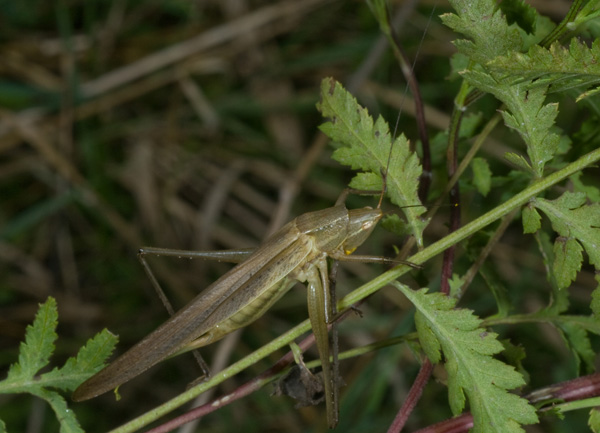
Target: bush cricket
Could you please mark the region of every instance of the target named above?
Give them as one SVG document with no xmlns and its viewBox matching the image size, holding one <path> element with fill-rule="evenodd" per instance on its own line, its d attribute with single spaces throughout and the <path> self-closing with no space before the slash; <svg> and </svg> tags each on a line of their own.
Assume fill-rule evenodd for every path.
<svg viewBox="0 0 600 433">
<path fill-rule="evenodd" d="M 333 322 L 336 309 L 331 296 L 327 257 L 341 261 L 399 263 L 383 257 L 351 255 L 368 237 L 384 214 L 381 205 L 386 186 L 386 168 L 381 170 L 383 183 L 378 206 L 349 210 L 343 203 L 350 190 L 344 192 L 333 207 L 303 214 L 291 221 L 270 237 L 254 252 L 243 251 L 215 252 L 213 258 L 240 263 L 216 281 L 154 331 L 76 389 L 73 395 L 75 401 L 87 400 L 109 391 L 130 380 L 166 358 L 213 343 L 233 331 L 249 324 L 261 316 L 298 281 L 307 283 L 308 310 L 322 366 L 328 424 L 331 428 L 336 427 L 338 416 L 337 379 L 330 358 L 330 346 L 327 326 Z M 165 254 L 169 250 L 147 249 L 144 253 Z M 182 255 L 181 251 L 173 251 L 167 255 Z M 392 146 L 388 158 L 388 167 L 392 154 Z M 201 253 L 206 257 L 209 253 Z"/>
</svg>

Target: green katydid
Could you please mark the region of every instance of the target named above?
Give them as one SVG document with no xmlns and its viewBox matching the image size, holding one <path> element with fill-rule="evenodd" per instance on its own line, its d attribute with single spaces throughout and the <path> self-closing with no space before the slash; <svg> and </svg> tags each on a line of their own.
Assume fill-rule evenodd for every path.
<svg viewBox="0 0 600 433">
<path fill-rule="evenodd" d="M 331 428 L 337 424 L 338 414 L 337 382 L 330 360 L 330 347 L 327 326 L 333 322 L 336 309 L 330 293 L 327 257 L 340 261 L 391 262 L 384 257 L 351 255 L 369 236 L 383 215 L 381 203 L 385 189 L 385 173 L 382 169 L 384 183 L 378 206 L 374 209 L 369 207 L 349 211 L 343 203 L 348 191 L 339 198 L 334 207 L 304 214 L 291 221 L 270 237 L 254 252 L 215 252 L 214 258 L 218 256 L 224 260 L 241 262 L 211 285 L 154 331 L 76 389 L 73 395 L 75 401 L 87 400 L 109 391 L 130 380 L 166 358 L 213 343 L 231 332 L 256 320 L 298 281 L 308 283 L 308 310 L 322 366 L 328 422 Z M 181 255 L 184 252 L 158 249 L 141 250 L 156 254 Z"/>
</svg>

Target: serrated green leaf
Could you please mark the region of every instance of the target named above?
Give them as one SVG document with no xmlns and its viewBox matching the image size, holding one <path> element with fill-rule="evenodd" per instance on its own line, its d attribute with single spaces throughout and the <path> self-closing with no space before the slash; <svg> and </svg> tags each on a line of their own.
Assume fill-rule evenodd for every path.
<svg viewBox="0 0 600 433">
<path fill-rule="evenodd" d="M 538 57 L 549 50 L 541 48 L 531 48 L 530 53 L 536 53 L 535 60 L 520 52 L 523 44 L 514 25 L 509 25 L 494 0 L 474 2 L 456 0 L 450 2 L 458 13 L 442 16 L 444 23 L 472 39 L 455 41 L 459 52 L 468 56 L 472 62 L 461 74 L 470 85 L 493 95 L 506 105 L 507 109 L 502 112 L 506 125 L 516 130 L 527 145 L 528 162 L 521 158 L 508 157 L 518 166 L 527 170 L 531 169 L 536 177 L 541 178 L 546 163 L 556 155 L 560 142 L 560 136 L 552 130 L 557 113 L 557 104 L 544 104 L 549 85 L 557 86 L 559 80 L 545 81 L 546 77 L 540 77 L 540 70 L 547 74 L 547 70 L 539 67 Z M 574 42 L 569 53 L 579 60 L 584 59 L 592 62 L 596 56 L 586 47 Z M 516 6 L 529 10 L 533 13 L 527 21 L 531 24 L 537 20 L 537 16 L 532 9 L 521 2 L 516 0 L 509 2 L 503 2 L 501 7 Z M 524 77 L 523 69 L 532 69 L 535 63 L 539 73 Z M 522 66 L 512 74 L 509 68 L 514 68 L 516 64 Z M 578 63 L 571 58 L 570 65 Z M 589 70 L 586 77 L 588 83 L 590 75 Z M 569 83 L 573 82 L 568 79 L 563 81 Z M 567 55 L 562 55 L 566 62 Z"/>
<path fill-rule="evenodd" d="M 575 88 L 582 89 L 589 89 L 600 84 L 600 41 L 595 39 L 590 48 L 576 38 L 572 38 L 568 49 L 556 41 L 547 49 L 538 45 L 533 45 L 527 54 L 517 52 L 513 52 L 495 59 L 485 66 L 500 74 L 505 78 L 517 78 L 517 83 L 528 82 L 528 88 L 542 86 L 550 86 L 550 92 L 561 92 Z M 578 101 L 582 98 L 580 94 Z"/>
<path fill-rule="evenodd" d="M 54 298 L 50 297 L 44 304 L 40 304 L 40 308 L 32 325 L 27 326 L 25 340 L 20 346 L 19 359 L 18 363 L 11 365 L 7 377 L 7 381 L 16 381 L 31 378 L 42 368 L 47 365 L 50 357 L 54 349 L 54 343 L 57 337 L 56 330 L 58 315 Z"/>
<path fill-rule="evenodd" d="M 549 281 L 552 289 L 550 301 L 545 310 L 548 314 L 555 315 L 561 314 L 567 310 L 569 306 L 569 298 L 568 291 L 560 289 L 556 281 L 556 279 L 551 269 L 554 262 L 554 257 L 553 244 L 548 233 L 541 231 L 534 234 L 542 255 L 547 272 Z"/>
<path fill-rule="evenodd" d="M 60 432 L 76 433 L 83 432 L 78 423 L 72 411 L 68 408 L 65 399 L 49 388 L 73 390 L 82 382 L 101 368 L 104 361 L 112 351 L 116 343 L 116 337 L 105 330 L 89 341 L 87 345 L 80 350 L 76 358 L 70 358 L 62 368 L 55 368 L 51 371 L 40 376 L 36 376 L 40 370 L 46 366 L 54 349 L 54 343 L 57 337 L 56 330 L 58 317 L 55 298 L 49 297 L 47 301 L 41 305 L 32 325 L 27 327 L 25 341 L 20 345 L 19 362 L 11 366 L 6 379 L 0 382 L 0 393 L 28 393 L 39 397 L 47 401 L 53 409 L 60 423 Z"/>
<path fill-rule="evenodd" d="M 492 0 L 487 0 L 475 2 L 464 0 L 449 0 L 457 14 L 445 14 L 441 16 L 443 23 L 458 32 L 467 36 L 471 40 L 458 40 L 454 42 L 459 51 L 478 63 L 484 63 L 500 55 L 504 55 L 513 50 L 520 50 L 522 42 L 517 30 L 508 25 L 502 12 L 497 6 L 496 2 Z"/>
<path fill-rule="evenodd" d="M 524 378 L 525 382 L 529 383 L 529 374 L 521 362 L 526 358 L 525 348 L 519 345 L 514 345 L 510 340 L 506 339 L 501 341 L 504 348 L 502 353 L 509 363 L 514 366 L 517 370 Z"/>
<path fill-rule="evenodd" d="M 579 102 L 583 100 L 592 96 L 594 96 L 600 93 L 600 86 L 593 89 L 591 89 L 581 93 L 576 99 L 575 102 Z"/>
<path fill-rule="evenodd" d="M 567 288 L 576 277 L 578 272 L 581 268 L 583 257 L 582 253 L 583 249 L 577 240 L 572 238 L 566 238 L 561 236 L 557 238 L 554 244 L 554 261 L 552 269 L 558 286 L 561 289 Z"/>
<path fill-rule="evenodd" d="M 505 159 L 516 166 L 520 168 L 530 172 L 533 173 L 533 170 L 531 166 L 525 159 L 523 156 L 513 153 L 506 153 L 504 156 Z"/>
<path fill-rule="evenodd" d="M 60 433 L 84 433 L 84 430 L 80 426 L 73 411 L 69 409 L 64 398 L 57 393 L 42 388 L 38 388 L 31 392 L 31 393 L 45 400 L 49 403 L 57 417 L 60 424 Z"/>
<path fill-rule="evenodd" d="M 357 173 L 353 178 L 349 184 L 350 187 L 356 189 L 370 190 L 373 191 L 381 190 L 382 186 L 382 177 L 371 172 L 367 173 Z"/>
<path fill-rule="evenodd" d="M 405 221 L 400 218 L 397 214 L 391 214 L 385 216 L 382 220 L 381 225 L 387 230 L 400 236 L 405 236 L 410 235 L 410 232 Z"/>
<path fill-rule="evenodd" d="M 485 197 L 489 192 L 491 188 L 491 181 L 492 173 L 489 167 L 488 161 L 482 158 L 477 157 L 472 160 L 473 182 L 479 193 Z"/>
<path fill-rule="evenodd" d="M 464 279 L 459 276 L 460 275 L 455 274 L 454 273 L 452 277 L 449 281 L 450 293 L 450 297 L 455 299 L 459 299 L 462 297 L 463 291 Z"/>
<path fill-rule="evenodd" d="M 600 410 L 596 408 L 594 408 L 590 410 L 590 412 L 588 422 L 588 426 L 589 426 L 593 433 L 600 433 Z"/>
<path fill-rule="evenodd" d="M 593 185 L 588 185 L 584 184 L 582 180 L 581 181 L 582 172 L 579 172 L 570 177 L 570 179 L 573 185 L 574 192 L 581 192 L 585 194 L 591 202 L 600 202 L 600 189 Z"/>
<path fill-rule="evenodd" d="M 581 9 L 575 21 L 580 20 L 585 20 L 600 17 L 600 0 L 588 0 L 585 4 Z"/>
<path fill-rule="evenodd" d="M 500 432 L 504 433 L 523 432 L 520 424 L 530 424 L 538 422 L 535 410 L 526 400 L 506 391 L 524 385 L 522 377 L 513 368 L 491 357 L 502 350 L 502 344 L 496 339 L 496 335 L 479 327 L 481 321 L 471 311 L 463 309 L 454 309 L 455 301 L 440 293 L 428 294 L 426 289 L 415 291 L 401 284 L 396 284 L 397 288 L 414 304 L 418 311 L 415 317 L 420 340 L 426 353 L 432 361 L 440 359 L 439 350 L 443 351 L 448 378 L 449 398 L 453 413 L 458 415 L 464 408 L 464 395 L 468 397 L 474 421 L 473 432 Z"/>
<path fill-rule="evenodd" d="M 417 313 L 415 316 L 415 322 L 416 326 L 419 331 L 419 340 L 424 351 L 433 364 L 441 361 L 441 346 L 433 331 L 432 327 L 428 326 L 428 323 L 425 317 L 421 314 Z"/>
<path fill-rule="evenodd" d="M 386 179 L 388 195 L 393 203 L 401 207 L 410 206 L 402 209 L 407 219 L 411 232 L 415 237 L 419 245 L 422 245 L 422 232 L 427 223 L 419 218 L 427 209 L 420 206 L 417 190 L 422 169 L 416 153 L 411 151 L 407 140 L 402 134 L 393 143 L 388 124 L 380 116 L 375 123 L 367 110 L 359 105 L 355 98 L 344 89 L 341 84 L 330 78 L 325 78 L 321 86 L 321 101 L 317 106 L 322 115 L 330 120 L 319 127 L 339 146 L 333 154 L 334 159 L 357 170 L 368 172 L 357 175 L 350 184 L 352 188 L 376 190 L 382 188 L 381 171 L 387 169 Z M 392 157 L 388 164 L 390 149 L 392 149 Z"/>
<path fill-rule="evenodd" d="M 589 332 L 591 332 L 597 335 L 600 335 L 600 322 L 596 321 L 595 317 L 591 316 L 573 315 L 560 315 L 560 323 L 571 323 Z"/>
<path fill-rule="evenodd" d="M 528 90 L 525 85 L 512 82 L 504 82 L 497 79 L 488 73 L 472 70 L 463 72 L 463 77 L 474 87 L 491 94 L 506 105 L 508 110 L 502 111 L 503 118 L 507 126 L 515 130 L 519 133 L 526 145 L 531 167 L 536 176 L 542 177 L 544 165 L 553 158 L 558 149 L 560 137 L 550 130 L 558 113 L 557 104 L 544 104 L 547 87 L 541 87 Z M 524 166 L 523 161 L 510 160 L 520 166 Z"/>
<path fill-rule="evenodd" d="M 553 229 L 562 237 L 557 240 L 565 244 L 562 238 L 575 239 L 582 245 L 589 257 L 589 261 L 596 269 L 600 269 L 600 224 L 600 203 L 594 203 L 590 205 L 585 204 L 586 200 L 585 194 L 567 192 L 555 200 L 547 200 L 540 198 L 533 200 L 532 204 L 542 211 L 550 219 Z M 566 251 L 565 256 L 571 260 L 577 257 L 577 248 L 572 242 L 568 245 L 561 245 L 561 249 Z M 573 265 L 571 263 L 568 269 L 572 269 Z"/>
<path fill-rule="evenodd" d="M 579 373 L 581 366 L 581 361 L 584 362 L 586 369 L 586 374 L 590 374 L 595 371 L 595 367 L 594 363 L 595 359 L 595 353 L 592 347 L 586 330 L 574 323 L 567 323 L 569 322 L 559 324 L 558 328 L 561 332 L 561 335 L 575 357 L 577 373 Z"/>
<path fill-rule="evenodd" d="M 540 229 L 541 225 L 541 217 L 535 208 L 530 205 L 525 206 L 522 212 L 523 232 L 526 234 L 535 233 Z"/>
<path fill-rule="evenodd" d="M 49 372 L 42 375 L 40 381 L 44 386 L 58 388 L 73 391 L 85 380 L 103 368 L 106 360 L 111 354 L 117 342 L 117 337 L 105 329 L 99 333 L 88 341 L 85 346 L 80 349 L 76 357 L 70 357 L 62 368 L 56 368 Z"/>
</svg>

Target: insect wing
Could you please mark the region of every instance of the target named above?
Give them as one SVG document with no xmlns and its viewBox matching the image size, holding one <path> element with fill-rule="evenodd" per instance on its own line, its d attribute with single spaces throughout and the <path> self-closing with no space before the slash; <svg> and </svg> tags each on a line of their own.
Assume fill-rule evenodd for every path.
<svg viewBox="0 0 600 433">
<path fill-rule="evenodd" d="M 76 389 L 72 397 L 74 401 L 86 400 L 102 394 L 130 380 L 181 349 L 204 334 L 216 325 L 242 309 L 263 292 L 279 282 L 303 262 L 311 250 L 310 239 L 298 235 L 293 220 L 272 236 L 245 261 L 241 263 L 224 275 L 158 328 L 98 373 L 90 378 Z"/>
</svg>

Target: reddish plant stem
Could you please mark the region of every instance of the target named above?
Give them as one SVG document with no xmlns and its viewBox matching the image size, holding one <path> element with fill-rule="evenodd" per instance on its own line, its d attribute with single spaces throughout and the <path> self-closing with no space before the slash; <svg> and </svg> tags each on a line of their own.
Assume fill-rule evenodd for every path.
<svg viewBox="0 0 600 433">
<path fill-rule="evenodd" d="M 418 375 L 409 392 L 409 396 L 400 409 L 388 431 L 389 432 L 400 432 L 405 424 L 408 417 L 416 405 L 431 374 L 433 367 L 428 359 L 421 367 Z M 447 152 L 447 161 L 448 179 L 451 179 L 456 171 L 458 164 L 457 157 L 458 135 L 462 117 L 464 112 L 456 109 L 453 114 L 449 137 Z M 448 295 L 450 292 L 450 287 L 449 282 L 452 275 L 456 246 L 452 246 L 444 252 L 440 288 L 441 293 Z M 450 227 L 451 231 L 457 230 L 460 226 L 460 190 L 457 182 L 450 191 L 450 201 L 452 205 L 450 216 Z"/>
<path fill-rule="evenodd" d="M 217 398 L 210 402 L 193 409 L 159 426 L 148 431 L 147 433 L 164 433 L 169 432 L 180 426 L 213 412 L 222 407 L 232 403 L 258 390 L 274 376 L 279 373 L 295 361 L 291 350 L 282 357 L 271 367 L 250 381 L 239 387 L 229 394 Z M 299 344 L 300 348 L 304 351 L 314 343 L 314 334 L 311 334 Z"/>
<path fill-rule="evenodd" d="M 429 379 L 433 369 L 433 365 L 427 358 L 424 363 L 423 363 L 417 376 L 411 387 L 406 399 L 388 430 L 388 433 L 397 433 L 401 431 L 420 398 L 422 394 L 423 390 Z"/>
<path fill-rule="evenodd" d="M 427 427 L 419 430 L 414 433 L 464 433 L 473 427 L 473 418 L 470 413 L 466 413 L 459 416 Z"/>
<path fill-rule="evenodd" d="M 556 403 L 556 399 L 566 402 L 580 400 L 600 396 L 600 372 L 590 375 L 559 383 L 533 391 L 525 396 L 531 403 L 539 404 L 545 402 Z M 473 416 L 468 412 L 457 417 L 440 422 L 419 430 L 414 433 L 465 433 L 473 427 Z M 546 408 L 541 408 L 540 411 L 544 411 L 553 407 L 549 406 Z"/>
<path fill-rule="evenodd" d="M 459 135 L 460 126 L 464 111 L 454 109 L 450 129 L 447 153 L 447 163 L 448 179 L 452 178 L 457 169 L 458 163 L 457 159 Z M 450 293 L 449 281 L 452 275 L 456 246 L 454 245 L 444 252 L 441 285 L 440 291 L 447 295 Z M 457 231 L 461 224 L 460 217 L 460 189 L 457 181 L 450 191 L 449 195 L 450 202 L 452 206 L 450 212 L 450 228 L 451 232 Z"/>
<path fill-rule="evenodd" d="M 567 402 L 593 397 L 600 395 L 600 373 L 596 373 L 563 382 L 536 390 L 524 396 L 532 403 L 537 403 L 549 400 L 561 400 Z"/>
</svg>

